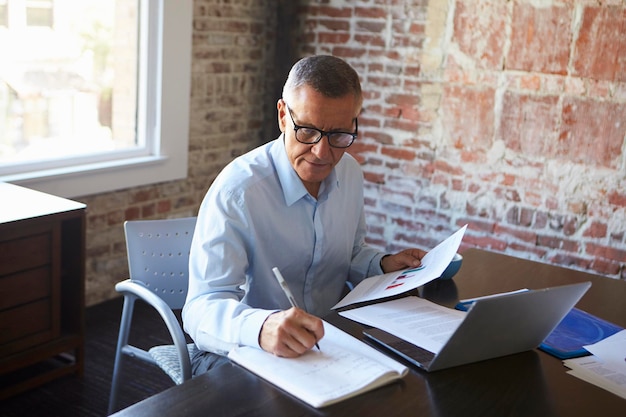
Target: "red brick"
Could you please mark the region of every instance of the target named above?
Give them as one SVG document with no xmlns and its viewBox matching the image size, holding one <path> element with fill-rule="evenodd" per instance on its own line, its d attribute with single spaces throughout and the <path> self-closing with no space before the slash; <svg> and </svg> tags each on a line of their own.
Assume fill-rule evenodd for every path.
<svg viewBox="0 0 626 417">
<path fill-rule="evenodd" d="M 626 207 L 626 193 L 615 190 L 608 195 L 608 202 L 613 205 L 624 207 Z"/>
<path fill-rule="evenodd" d="M 362 112 L 358 119 L 359 125 L 359 132 L 362 133 L 363 129 L 361 128 L 369 127 L 380 128 L 381 124 L 378 118 L 375 119 L 367 116 L 374 116 L 380 115 L 381 111 L 382 111 L 380 107 L 373 108 L 373 106 L 368 106 L 367 111 L 367 115 Z"/>
<path fill-rule="evenodd" d="M 397 159 L 406 160 L 412 160 L 415 158 L 415 154 L 412 150 L 408 149 L 395 147 L 383 146 L 381 149 L 381 154 L 387 156 Z"/>
<path fill-rule="evenodd" d="M 147 219 L 145 218 L 150 218 L 155 215 L 156 210 L 155 209 L 155 203 L 150 203 L 152 204 L 148 204 L 141 207 L 142 218 Z"/>
<path fill-rule="evenodd" d="M 164 200 L 157 202 L 157 213 L 161 214 L 166 213 L 171 211 L 171 201 L 169 200 Z"/>
<path fill-rule="evenodd" d="M 537 242 L 538 246 L 541 246 L 556 249 L 561 249 L 570 252 L 577 253 L 579 246 L 578 242 L 573 241 L 560 238 L 556 236 L 538 235 Z"/>
<path fill-rule="evenodd" d="M 106 214 L 92 214 L 87 217 L 87 228 L 92 231 L 104 229 L 108 225 L 107 216 Z"/>
<path fill-rule="evenodd" d="M 558 105 L 558 96 L 540 96 L 521 94 L 509 91 L 504 94 L 500 122 L 498 129 L 497 137 L 501 138 L 509 149 L 520 153 L 524 156 L 535 157 L 544 157 L 557 137 L 559 116 Z"/>
<path fill-rule="evenodd" d="M 616 169 L 621 165 L 621 150 L 626 132 L 626 104 L 605 102 L 581 98 L 566 97 L 564 100 L 561 129 L 555 151 L 554 156 L 558 158 L 573 162 Z"/>
<path fill-rule="evenodd" d="M 354 156 L 355 155 L 367 153 L 373 153 L 377 152 L 378 148 L 378 144 L 367 143 L 359 139 L 358 139 L 348 148 L 348 152 Z"/>
<path fill-rule="evenodd" d="M 132 193 L 130 197 L 130 203 L 139 203 L 148 201 L 154 199 L 158 197 L 158 191 L 154 188 L 149 188 L 145 189 L 141 189 L 137 191 Z"/>
<path fill-rule="evenodd" d="M 510 242 L 507 249 L 509 250 L 516 251 L 522 253 L 525 258 L 530 254 L 534 254 L 536 257 L 541 259 L 545 257 L 547 253 L 547 250 L 533 246 L 521 244 L 517 242 Z"/>
<path fill-rule="evenodd" d="M 475 89 L 448 85 L 444 89 L 444 93 L 442 101 L 442 123 L 445 135 L 457 149 L 461 149 L 470 153 L 477 150 L 485 150 L 490 149 L 493 141 L 493 135 L 495 91 L 491 88 Z"/>
<path fill-rule="evenodd" d="M 419 125 L 417 121 L 413 120 L 400 119 L 396 118 L 390 119 L 385 119 L 383 129 L 396 129 L 407 132 L 414 132 L 418 129 Z"/>
<path fill-rule="evenodd" d="M 352 16 L 352 7 L 341 8 L 326 6 L 322 6 L 320 7 L 312 7 L 309 9 L 313 12 L 312 15 L 317 15 L 334 18 L 347 18 Z"/>
<path fill-rule="evenodd" d="M 448 173 L 454 175 L 462 175 L 464 174 L 463 167 L 459 166 L 452 165 L 449 163 L 443 160 L 439 159 L 439 160 L 434 161 L 434 170 L 443 172 Z"/>
<path fill-rule="evenodd" d="M 582 21 L 576 42 L 575 51 L 573 62 L 574 74 L 584 77 L 595 79 L 626 81 L 626 29 L 626 9 L 622 6 L 599 6 L 595 7 L 584 7 Z"/>
<path fill-rule="evenodd" d="M 569 46 L 571 42 L 571 20 L 573 11 L 571 6 L 534 7 L 530 4 L 515 3 L 513 8 L 512 23 L 511 44 L 506 61 L 506 68 L 531 72 L 537 72 L 566 75 L 569 57 Z"/>
<path fill-rule="evenodd" d="M 109 226 L 122 225 L 125 219 L 123 210 L 116 210 L 107 214 L 107 222 Z"/>
<path fill-rule="evenodd" d="M 410 94 L 389 94 L 386 98 L 386 102 L 390 104 L 394 105 L 400 108 L 410 108 L 419 105 L 420 101 L 420 97 Z"/>
<path fill-rule="evenodd" d="M 549 196 L 545 198 L 545 205 L 547 209 L 552 210 L 557 210 L 559 207 L 559 201 L 556 197 L 550 196 Z"/>
<path fill-rule="evenodd" d="M 125 213 L 125 220 L 135 220 L 140 218 L 140 209 L 137 207 L 134 206 L 126 208 Z"/>
<path fill-rule="evenodd" d="M 86 254 L 88 258 L 93 258 L 100 257 L 104 258 L 109 256 L 111 252 L 109 244 L 95 245 L 91 244 L 86 250 Z"/>
<path fill-rule="evenodd" d="M 456 43 L 462 53 L 474 58 L 479 68 L 494 69 L 501 69 L 503 50 L 506 37 L 506 27 L 507 3 L 500 0 L 458 0 L 456 5 L 453 28 L 453 36 L 452 41 Z"/>
<path fill-rule="evenodd" d="M 419 44 L 413 46 L 421 46 L 421 44 L 423 40 L 418 38 L 414 35 L 421 35 L 425 33 L 425 24 L 412 21 L 410 25 L 408 32 L 413 36 L 408 37 L 413 40 L 417 40 L 419 39 Z M 403 30 L 404 29 L 403 27 L 405 24 L 404 20 L 398 25 L 401 25 Z"/>
<path fill-rule="evenodd" d="M 572 267 L 585 269 L 589 269 L 591 262 L 587 259 L 577 256 L 573 254 L 557 254 L 551 257 L 547 260 L 551 263 L 567 267 Z"/>
<path fill-rule="evenodd" d="M 331 33 L 325 32 L 327 33 L 319 33 L 318 38 L 319 42 L 327 43 L 331 43 L 338 44 L 345 43 L 350 40 L 350 35 L 345 33 Z"/>
<path fill-rule="evenodd" d="M 380 34 L 367 34 L 359 33 L 354 35 L 354 39 L 358 44 L 362 44 L 380 47 L 385 47 L 385 40 L 378 35 Z M 370 65 L 370 71 L 373 69 L 371 68 L 377 65 Z"/>
<path fill-rule="evenodd" d="M 596 238 L 601 238 L 606 237 L 608 229 L 608 225 L 604 222 L 594 221 L 587 228 L 584 232 L 582 236 Z"/>
<path fill-rule="evenodd" d="M 534 210 L 526 208 L 522 208 L 520 212 L 519 221 L 519 225 L 523 226 L 528 227 L 532 226 L 533 222 L 534 214 Z"/>
<path fill-rule="evenodd" d="M 384 174 L 380 173 L 378 173 L 364 172 L 364 177 L 365 181 L 368 181 L 373 183 L 382 184 L 385 182 L 385 178 Z"/>
<path fill-rule="evenodd" d="M 350 24 L 347 20 L 327 19 L 320 19 L 316 22 L 320 25 L 319 26 L 327 29 L 331 31 L 343 31 L 348 32 L 350 29 Z"/>
<path fill-rule="evenodd" d="M 527 90 L 536 91 L 540 90 L 541 86 L 541 77 L 537 75 L 523 75 L 519 77 L 519 84 L 520 88 Z"/>
<path fill-rule="evenodd" d="M 521 229 L 507 227 L 499 224 L 495 225 L 494 233 L 497 235 L 501 235 L 510 236 L 514 238 L 519 241 L 525 242 L 534 245 L 537 239 L 537 234 L 533 231 Z"/>
<path fill-rule="evenodd" d="M 368 54 L 367 49 L 362 49 L 354 47 L 346 47 L 340 46 L 342 47 L 333 47 L 331 51 L 330 50 L 331 54 L 341 58 L 348 61 L 354 58 L 362 58 Z"/>
<path fill-rule="evenodd" d="M 464 239 L 464 243 L 470 245 L 486 249 L 491 249 L 499 251 L 504 251 L 507 247 L 507 243 L 495 237 L 487 236 L 483 236 L 479 237 L 465 234 Z"/>
<path fill-rule="evenodd" d="M 368 76 L 368 83 L 377 88 L 400 88 L 402 80 L 397 77 L 392 76 L 388 75 L 381 76 Z"/>
<path fill-rule="evenodd" d="M 361 20 L 357 20 L 355 24 L 356 31 L 362 31 L 374 33 L 380 33 L 384 32 L 386 24 L 384 21 L 375 21 Z"/>
<path fill-rule="evenodd" d="M 456 191 L 464 191 L 465 189 L 466 184 L 464 180 L 465 179 L 452 179 L 452 189 Z"/>
<path fill-rule="evenodd" d="M 393 136 L 387 133 L 383 132 L 370 132 L 366 135 L 368 139 L 372 139 L 379 143 L 381 143 L 384 145 L 389 145 L 393 143 Z M 370 149 L 370 151 L 374 152 L 378 149 Z"/>
<path fill-rule="evenodd" d="M 620 272 L 621 266 L 618 262 L 609 260 L 601 259 L 594 259 L 591 263 L 591 269 L 601 274 L 606 275 L 618 275 Z"/>
<path fill-rule="evenodd" d="M 387 17 L 387 11 L 385 8 L 377 7 L 355 7 L 354 11 L 354 15 L 360 18 L 366 18 L 381 19 L 385 20 Z"/>
<path fill-rule="evenodd" d="M 588 91 L 587 96 L 593 97 L 611 99 L 614 82 L 610 81 L 602 80 L 586 80 L 587 89 Z"/>
<path fill-rule="evenodd" d="M 586 253 L 592 256 L 607 259 L 621 260 L 622 262 L 626 262 L 626 249 L 622 249 L 600 245 L 592 243 L 586 243 Z"/>
</svg>

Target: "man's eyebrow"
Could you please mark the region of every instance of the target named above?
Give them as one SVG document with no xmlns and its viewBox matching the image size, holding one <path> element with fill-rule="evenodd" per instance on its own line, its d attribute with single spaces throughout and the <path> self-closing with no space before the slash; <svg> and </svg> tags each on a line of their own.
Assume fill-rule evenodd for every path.
<svg viewBox="0 0 626 417">
<path fill-rule="evenodd" d="M 325 130 L 321 129 L 314 125 L 309 123 L 302 123 L 298 120 L 296 120 L 298 115 L 294 115 L 296 116 L 294 119 L 296 123 L 295 123 L 298 127 L 311 128 L 312 128 L 319 131 L 329 133 L 352 133 L 350 129 L 352 128 L 334 128 L 330 130 Z M 351 120 L 351 124 L 354 124 L 355 120 L 359 117 L 357 116 L 358 117 L 353 117 Z"/>
</svg>

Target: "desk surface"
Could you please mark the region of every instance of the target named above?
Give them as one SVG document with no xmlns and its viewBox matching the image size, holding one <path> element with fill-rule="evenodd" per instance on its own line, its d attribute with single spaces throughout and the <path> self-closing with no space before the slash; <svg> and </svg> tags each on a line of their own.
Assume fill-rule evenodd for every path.
<svg viewBox="0 0 626 417">
<path fill-rule="evenodd" d="M 561 360 L 537 350 L 430 373 L 415 368 L 402 380 L 368 393 L 322 409 L 315 409 L 290 396 L 235 364 L 227 365 L 167 390 L 117 413 L 116 417 L 165 415 L 196 416 L 356 416 L 479 416 L 623 416 L 626 409 L 626 400 L 567 374 Z M 464 263 L 459 273 L 450 281 L 434 281 L 419 289 L 420 296 L 451 307 L 460 299 L 525 288 L 535 289 L 575 282 L 591 281 L 593 285 L 576 306 L 582 309 L 626 328 L 626 282 L 474 249 L 464 252 Z M 326 320 L 359 337 L 363 326 L 332 313 Z"/>
</svg>

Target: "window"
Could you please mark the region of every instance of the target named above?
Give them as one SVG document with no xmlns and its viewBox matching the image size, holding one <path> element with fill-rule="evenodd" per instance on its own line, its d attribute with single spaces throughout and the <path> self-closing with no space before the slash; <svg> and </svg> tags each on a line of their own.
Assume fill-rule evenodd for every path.
<svg viewBox="0 0 626 417">
<path fill-rule="evenodd" d="M 192 0 L 36 0 L 0 0 L 0 19 L 3 3 L 8 27 L 0 27 L 0 49 L 7 52 L 9 59 L 0 69 L 0 181 L 7 181 L 59 195 L 73 197 L 182 178 L 187 175 L 187 158 L 192 16 Z"/>
<path fill-rule="evenodd" d="M 26 25 L 28 26 L 53 27 L 53 17 L 52 0 L 25 0 L 26 12 Z"/>
<path fill-rule="evenodd" d="M 8 25 L 8 15 L 7 0 L 0 0 L 0 28 L 9 26 Z"/>
</svg>

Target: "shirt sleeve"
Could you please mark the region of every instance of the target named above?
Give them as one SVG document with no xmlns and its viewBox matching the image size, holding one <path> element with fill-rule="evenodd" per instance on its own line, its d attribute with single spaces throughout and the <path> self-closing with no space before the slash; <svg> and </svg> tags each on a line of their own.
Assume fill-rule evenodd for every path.
<svg viewBox="0 0 626 417">
<path fill-rule="evenodd" d="M 369 246 L 365 241 L 366 231 L 367 232 L 363 209 L 360 214 L 359 224 L 355 238 L 353 249 L 353 254 L 351 264 L 349 280 L 352 284 L 356 285 L 363 280 L 368 277 L 382 274 L 383 272 L 379 262 L 385 254 Z"/>
<path fill-rule="evenodd" d="M 246 217 L 237 203 L 237 197 L 228 192 L 219 190 L 220 187 L 215 187 L 207 193 L 201 206 L 190 251 L 189 282 L 187 300 L 182 312 L 183 323 L 186 331 L 192 338 L 199 349 L 224 354 L 237 345 L 246 345 L 259 347 L 258 338 L 260 330 L 265 320 L 273 311 L 253 308 L 241 302 L 245 294 L 246 272 L 249 261 L 245 249 L 249 244 L 246 240 Z"/>
</svg>

